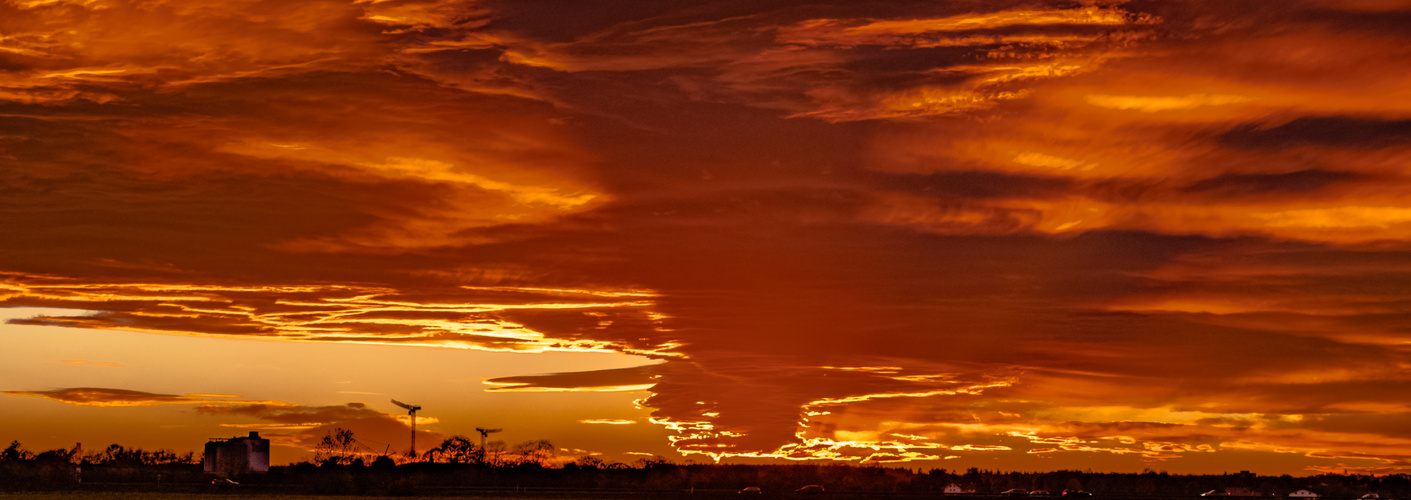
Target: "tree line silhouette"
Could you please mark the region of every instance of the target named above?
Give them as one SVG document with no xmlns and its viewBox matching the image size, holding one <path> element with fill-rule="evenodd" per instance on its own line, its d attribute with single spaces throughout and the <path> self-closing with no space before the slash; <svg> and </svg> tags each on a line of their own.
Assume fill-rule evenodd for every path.
<svg viewBox="0 0 1411 500">
<path fill-rule="evenodd" d="M 273 466 L 268 473 L 212 483 L 195 454 L 124 447 L 116 444 L 98 450 L 56 449 L 32 453 L 15 440 L 0 453 L 0 490 L 98 488 L 162 489 L 176 491 L 202 491 L 217 487 L 267 492 L 365 494 L 401 494 L 514 489 L 614 491 L 730 491 L 756 485 L 768 491 L 789 491 L 807 484 L 824 484 L 830 492 L 866 492 L 896 494 L 941 494 L 950 484 L 972 492 L 974 496 L 995 495 L 1010 489 L 1059 491 L 1078 488 L 1105 497 L 1190 497 L 1210 492 L 1283 497 L 1295 490 L 1308 489 L 1325 498 L 1357 498 L 1377 492 L 1381 499 L 1411 498 L 1411 475 L 1324 474 L 1304 477 L 1262 476 L 1246 472 L 1215 475 L 1183 475 L 1152 471 L 1137 473 L 1102 473 L 1090 471 L 1006 472 L 983 470 L 912 469 L 907 467 L 816 464 L 754 465 L 675 463 L 660 457 L 643 458 L 628 464 L 605 461 L 595 456 L 559 457 L 550 441 L 536 440 L 509 446 L 501 441 L 488 442 L 483 449 L 466 436 L 452 436 L 414 459 L 376 452 L 358 442 L 351 431 L 335 428 L 315 448 L 313 458 L 285 466 Z"/>
</svg>

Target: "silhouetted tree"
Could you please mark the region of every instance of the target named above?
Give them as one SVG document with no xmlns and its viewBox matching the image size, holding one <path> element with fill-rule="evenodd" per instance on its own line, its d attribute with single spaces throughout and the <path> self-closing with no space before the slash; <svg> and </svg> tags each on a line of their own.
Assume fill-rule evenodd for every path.
<svg viewBox="0 0 1411 500">
<path fill-rule="evenodd" d="M 53 449 L 39 453 L 34 457 L 34 461 L 44 463 L 66 463 L 70 462 L 75 458 L 72 450 L 62 449 Z"/>
<path fill-rule="evenodd" d="M 605 463 L 602 459 L 589 455 L 585 455 L 575 459 L 572 463 L 576 466 L 583 469 L 597 469 L 604 468 Z"/>
<path fill-rule="evenodd" d="M 468 437 L 457 435 L 445 440 L 438 446 L 427 452 L 429 461 L 440 461 L 452 463 L 469 463 L 477 461 L 480 455 L 478 448 Z"/>
<path fill-rule="evenodd" d="M 360 459 L 357 452 L 357 443 L 351 430 L 336 427 L 325 435 L 315 449 L 315 462 L 322 465 L 352 465 L 356 459 Z"/>
<path fill-rule="evenodd" d="M 507 449 L 506 443 L 502 440 L 488 441 L 485 446 L 483 462 L 488 465 L 498 466 L 502 464 L 503 456 Z"/>
<path fill-rule="evenodd" d="M 633 461 L 631 465 L 635 468 L 648 470 L 665 466 L 674 466 L 674 463 L 660 456 L 654 455 L 650 457 L 646 457 Z"/>
<path fill-rule="evenodd" d="M 143 463 L 141 451 L 136 449 L 129 449 L 117 444 L 111 444 L 107 448 L 91 457 L 92 461 L 112 465 L 139 465 Z"/>
<path fill-rule="evenodd" d="M 19 441 L 15 440 L 6 448 L 0 452 L 0 461 L 4 461 L 13 462 L 30 460 L 34 455 L 23 448 Z"/>
<path fill-rule="evenodd" d="M 541 467 L 548 467 L 552 462 L 555 455 L 555 449 L 549 440 L 536 440 L 520 443 L 515 445 L 513 453 L 516 457 L 517 464 L 522 465 L 535 465 Z"/>
</svg>

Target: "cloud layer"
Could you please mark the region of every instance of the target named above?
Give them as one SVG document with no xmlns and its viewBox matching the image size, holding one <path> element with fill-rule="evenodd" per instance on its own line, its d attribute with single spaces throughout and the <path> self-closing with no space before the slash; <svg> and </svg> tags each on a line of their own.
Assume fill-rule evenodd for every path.
<svg viewBox="0 0 1411 500">
<path fill-rule="evenodd" d="M 876 462 L 995 459 L 1001 468 L 1146 468 L 1155 460 L 1214 472 L 1252 460 L 1284 473 L 1338 466 L 1354 470 L 1407 471 L 1411 444 L 1403 426 L 1411 360 L 1406 349 L 1411 228 L 1411 93 L 1411 5 L 1401 1 L 993 2 L 622 2 L 581 7 L 555 2 L 422 0 L 206 3 L 122 0 L 0 0 L 0 304 L 89 311 L 27 320 L 31 324 L 315 342 L 354 342 L 514 351 L 609 350 L 645 355 L 660 363 L 634 370 L 540 376 L 507 371 L 495 391 L 570 391 L 650 387 L 654 422 L 673 431 L 676 450 L 721 459 L 829 459 Z M 202 404 L 209 397 L 88 389 L 26 393 L 75 404 Z M 324 410 L 249 406 L 241 416 L 289 425 Z"/>
</svg>

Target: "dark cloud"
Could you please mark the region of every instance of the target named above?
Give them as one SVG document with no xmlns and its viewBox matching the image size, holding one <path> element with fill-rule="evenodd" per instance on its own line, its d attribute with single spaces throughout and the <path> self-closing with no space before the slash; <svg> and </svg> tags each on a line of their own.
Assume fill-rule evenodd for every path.
<svg viewBox="0 0 1411 500">
<path fill-rule="evenodd" d="M 1375 149 L 1401 146 L 1411 140 L 1411 121 L 1341 116 L 1301 117 L 1276 126 L 1242 125 L 1223 134 L 1221 140 L 1224 144 L 1244 148 L 1283 148 L 1305 146 L 1322 146 L 1367 149 Z"/>
<path fill-rule="evenodd" d="M 194 394 L 179 395 L 151 393 L 124 389 L 87 387 L 89 388 L 69 388 L 39 391 L 25 391 L 15 390 L 3 391 L 5 395 L 43 398 L 74 405 L 87 406 L 120 407 L 204 404 L 213 403 L 238 403 L 243 402 L 240 396 L 232 395 Z"/>
<path fill-rule="evenodd" d="M 1249 173 L 1227 173 L 1191 184 L 1182 189 L 1186 192 L 1221 197 L 1240 197 L 1245 196 L 1299 194 L 1317 191 L 1338 184 L 1367 180 L 1366 176 L 1353 173 L 1327 170 L 1301 170 L 1292 172 L 1263 174 Z"/>
<path fill-rule="evenodd" d="M 626 387 L 652 386 L 656 378 L 653 374 L 654 364 L 640 367 L 579 372 L 516 376 L 487 379 L 485 383 L 491 386 L 487 391 L 506 392 L 523 392 L 549 390 L 584 391 L 621 390 Z"/>
<path fill-rule="evenodd" d="M 1392 414 L 1328 414 L 1324 415 L 1311 415 L 1305 418 L 1302 424 L 1304 428 L 1330 432 L 1368 432 L 1400 439 L 1411 438 L 1411 428 L 1404 419 Z"/>
<path fill-rule="evenodd" d="M 45 391 L 5 391 L 6 395 L 37 397 L 78 405 L 107 406 L 147 406 L 171 404 L 194 404 L 200 399 L 186 396 L 150 393 L 130 390 L 106 388 L 68 388 Z"/>
<path fill-rule="evenodd" d="M 195 408 L 198 413 L 210 415 L 222 415 L 248 417 L 281 424 L 300 424 L 319 425 L 337 423 L 341 421 L 386 416 L 386 414 L 374 410 L 361 403 L 350 403 L 340 406 L 309 407 L 289 404 L 259 404 L 229 405 L 205 405 Z"/>
<path fill-rule="evenodd" d="M 1403 4 L 1400 9 L 1384 9 L 1360 10 L 1355 8 L 1333 9 L 1311 9 L 1297 14 L 1301 21 L 1309 24 L 1320 25 L 1351 34 L 1397 37 L 1402 38 L 1411 37 L 1411 10 Z"/>
</svg>

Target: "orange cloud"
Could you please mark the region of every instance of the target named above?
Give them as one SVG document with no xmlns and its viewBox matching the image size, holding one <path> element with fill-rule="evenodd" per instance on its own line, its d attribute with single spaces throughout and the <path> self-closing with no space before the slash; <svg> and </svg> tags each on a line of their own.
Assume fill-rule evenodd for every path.
<svg viewBox="0 0 1411 500">
<path fill-rule="evenodd" d="M 323 343 L 342 342 L 511 351 L 614 351 L 649 356 L 661 363 L 623 370 L 496 377 L 485 381 L 487 392 L 641 391 L 651 426 L 581 415 L 557 419 L 575 431 L 664 432 L 676 451 L 728 461 L 824 460 L 1044 469 L 1058 456 L 1074 467 L 1189 467 L 1291 473 L 1343 464 L 1369 471 L 1406 471 L 1405 340 L 1411 140 L 1404 1 L 1292 1 L 1271 9 L 1248 2 L 815 2 L 807 5 L 620 3 L 608 6 L 486 1 L 171 2 L 30 0 L 0 2 L 0 228 L 0 304 L 72 309 L 10 323 Z M 410 422 L 363 406 L 303 406 L 222 396 L 82 388 L 8 393 L 89 406 L 200 405 L 223 425 L 276 431 L 289 446 L 307 447 L 332 426 L 352 425 L 396 443 Z"/>
</svg>

